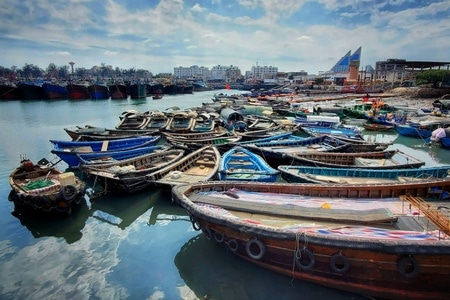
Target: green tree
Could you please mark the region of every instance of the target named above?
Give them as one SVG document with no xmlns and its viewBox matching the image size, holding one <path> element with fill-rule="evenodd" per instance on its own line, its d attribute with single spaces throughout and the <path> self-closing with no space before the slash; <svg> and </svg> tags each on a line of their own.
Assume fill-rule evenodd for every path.
<svg viewBox="0 0 450 300">
<path fill-rule="evenodd" d="M 415 80 L 416 85 L 428 84 L 432 84 L 434 86 L 432 87 L 437 87 L 439 83 L 444 81 L 444 78 L 450 74 L 450 71 L 446 70 L 442 70 L 430 69 L 417 74 Z"/>
</svg>

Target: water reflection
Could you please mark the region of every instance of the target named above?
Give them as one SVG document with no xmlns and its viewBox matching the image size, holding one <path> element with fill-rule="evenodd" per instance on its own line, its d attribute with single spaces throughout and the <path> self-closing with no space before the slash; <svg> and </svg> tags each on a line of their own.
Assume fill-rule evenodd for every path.
<svg viewBox="0 0 450 300">
<path fill-rule="evenodd" d="M 180 294 L 185 295 L 187 299 L 270 299 L 275 296 L 281 299 L 299 299 L 299 297 L 307 299 L 367 299 L 361 296 L 326 288 L 318 289 L 316 285 L 306 282 L 292 279 L 286 276 L 280 275 L 259 267 L 238 257 L 213 241 L 206 238 L 203 234 L 199 234 L 185 243 L 175 257 L 174 262 L 186 286 L 179 286 Z"/>
<path fill-rule="evenodd" d="M 116 226 L 122 230 L 126 229 L 130 225 L 154 206 L 157 201 L 162 198 L 168 198 L 160 191 L 157 190 L 152 192 L 128 195 L 113 195 L 103 196 L 91 201 L 89 199 L 76 208 L 70 216 L 63 218 L 50 219 L 26 214 L 22 214 L 14 210 L 11 214 L 19 219 L 20 223 L 28 229 L 35 238 L 46 237 L 59 237 L 64 238 L 67 243 L 71 244 L 81 239 L 83 230 L 89 217 L 93 217 L 95 219 L 108 224 Z M 162 209 L 160 204 L 158 209 L 153 211 L 149 222 L 155 224 L 158 214 L 169 213 L 169 211 Z M 186 215 L 184 211 L 180 208 L 174 211 L 180 215 Z M 170 202 L 165 199 L 162 203 Z"/>
</svg>

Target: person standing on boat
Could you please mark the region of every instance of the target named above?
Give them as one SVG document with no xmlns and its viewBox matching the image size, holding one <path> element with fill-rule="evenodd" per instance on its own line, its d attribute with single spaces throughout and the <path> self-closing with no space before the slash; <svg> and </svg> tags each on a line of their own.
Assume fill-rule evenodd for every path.
<svg viewBox="0 0 450 300">
<path fill-rule="evenodd" d="M 368 102 L 370 98 L 369 94 L 366 94 L 363 98 L 363 102 Z"/>
</svg>

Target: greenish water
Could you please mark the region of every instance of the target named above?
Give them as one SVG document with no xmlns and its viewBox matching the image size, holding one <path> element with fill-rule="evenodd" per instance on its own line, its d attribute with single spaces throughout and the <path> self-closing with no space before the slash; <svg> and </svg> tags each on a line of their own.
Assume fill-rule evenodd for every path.
<svg viewBox="0 0 450 300">
<path fill-rule="evenodd" d="M 364 297 L 303 282 L 262 269 L 238 258 L 194 230 L 184 210 L 171 203 L 171 193 L 157 190 L 124 196 L 107 196 L 91 202 L 84 206 L 67 219 L 50 221 L 26 219 L 19 219 L 13 215 L 13 204 L 6 199 L 9 192 L 8 175 L 18 165 L 20 153 L 35 161 L 50 154 L 51 146 L 49 139 L 70 139 L 62 128 L 88 124 L 111 128 L 117 125 L 121 112 L 131 109 L 142 111 L 155 109 L 162 110 L 175 105 L 183 109 L 209 103 L 215 92 L 233 93 L 238 91 L 216 91 L 177 96 L 166 96 L 161 100 L 106 100 L 0 101 L 0 194 L 2 199 L 0 206 L 0 299 L 221 299 L 359 299 Z M 425 161 L 428 166 L 450 163 L 449 151 L 441 148 L 430 148 L 419 139 L 399 137 L 394 133 L 371 133 L 366 136 L 375 141 L 392 141 L 395 147 Z"/>
</svg>

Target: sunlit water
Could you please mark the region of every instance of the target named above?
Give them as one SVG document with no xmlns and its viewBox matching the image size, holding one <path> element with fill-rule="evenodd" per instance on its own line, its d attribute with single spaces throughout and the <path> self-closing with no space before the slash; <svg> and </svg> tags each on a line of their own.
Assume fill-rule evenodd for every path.
<svg viewBox="0 0 450 300">
<path fill-rule="evenodd" d="M 7 299 L 235 299 L 357 299 L 362 297 L 300 281 L 265 270 L 240 259 L 194 230 L 184 210 L 171 203 L 170 193 L 161 191 L 150 191 L 128 196 L 110 196 L 102 198 L 82 207 L 67 219 L 49 221 L 41 220 L 19 219 L 13 215 L 13 204 L 6 199 L 9 192 L 8 175 L 19 163 L 20 153 L 35 161 L 49 155 L 51 148 L 50 139 L 70 139 L 62 128 L 89 125 L 111 128 L 116 125 L 122 112 L 131 109 L 142 111 L 157 109 L 161 111 L 173 106 L 184 108 L 197 107 L 210 102 L 214 93 L 221 92 L 233 93 L 238 91 L 212 91 L 179 96 L 166 96 L 161 100 L 112 100 L 4 101 L 0 102 L 0 179 L 0 217 L 0 299 Z M 371 133 L 366 136 L 375 141 L 394 142 L 393 146 L 423 160 L 430 166 L 450 163 L 448 149 L 431 148 L 418 139 L 399 137 L 394 133 Z"/>
</svg>

